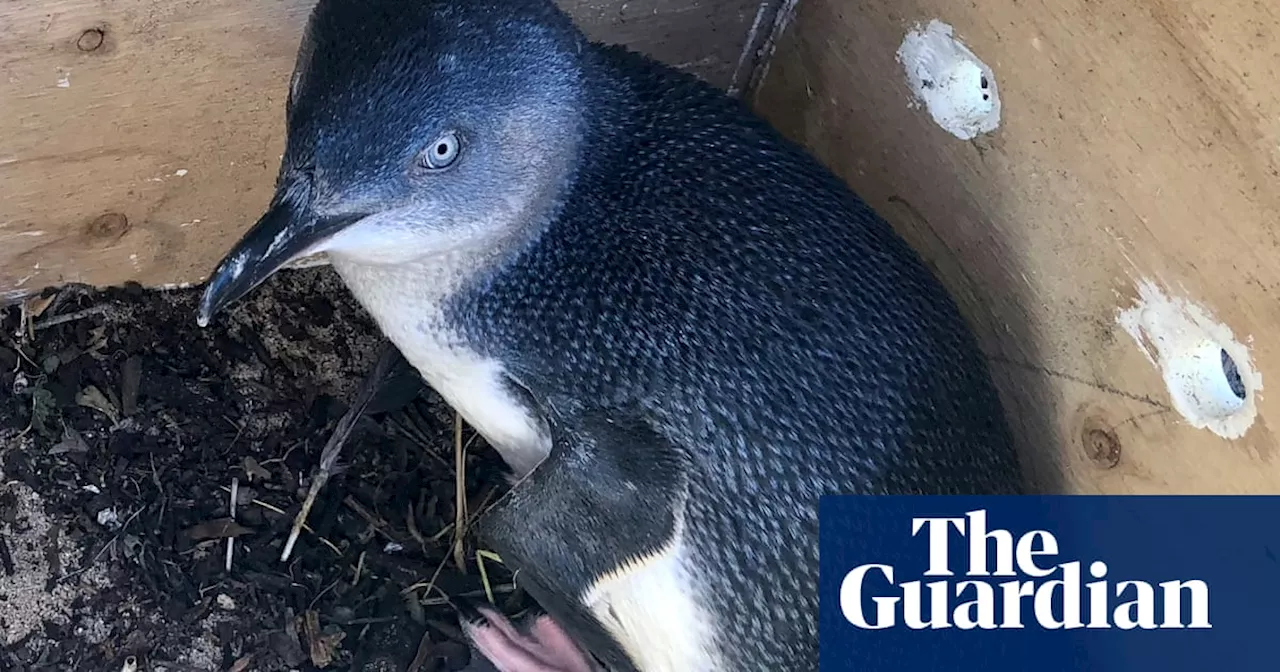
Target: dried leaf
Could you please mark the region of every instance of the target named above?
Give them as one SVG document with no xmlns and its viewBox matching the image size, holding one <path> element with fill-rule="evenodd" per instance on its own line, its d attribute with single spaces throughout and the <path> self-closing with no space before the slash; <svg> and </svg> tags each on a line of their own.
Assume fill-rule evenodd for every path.
<svg viewBox="0 0 1280 672">
<path fill-rule="evenodd" d="M 244 507 L 251 503 L 257 496 L 257 492 L 249 486 L 242 485 L 238 487 L 236 498 L 236 507 Z"/>
<path fill-rule="evenodd" d="M 65 365 L 77 359 L 82 353 L 77 346 L 72 345 L 65 348 L 57 353 L 61 364 Z"/>
<path fill-rule="evenodd" d="M 322 635 L 319 623 L 319 614 L 314 610 L 307 610 L 303 616 L 303 632 L 307 640 L 311 661 L 317 668 L 325 668 L 332 662 L 333 654 L 337 644 L 331 637 Z"/>
<path fill-rule="evenodd" d="M 121 524 L 118 512 L 112 507 L 102 509 L 98 512 L 96 517 L 98 524 L 110 530 L 115 530 L 119 528 Z"/>
<path fill-rule="evenodd" d="M 100 351 L 108 345 L 108 338 L 106 334 L 107 325 L 100 325 L 90 330 L 89 344 L 86 348 L 86 352 L 96 358 L 102 358 Z"/>
<path fill-rule="evenodd" d="M 76 401 L 79 405 L 97 410 L 108 416 L 114 425 L 119 422 L 119 411 L 107 398 L 100 390 L 94 386 L 90 385 L 80 392 L 77 396 Z"/>
<path fill-rule="evenodd" d="M 61 440 L 50 449 L 49 454 L 54 455 L 70 452 L 77 452 L 84 453 L 89 451 L 89 446 L 78 431 L 71 427 L 67 426 L 64 430 Z"/>
<path fill-rule="evenodd" d="M 47 435 L 50 422 L 57 414 L 57 403 L 53 393 L 42 387 L 35 387 L 31 389 L 33 406 L 32 411 L 32 425 L 43 435 Z"/>
<path fill-rule="evenodd" d="M 426 666 L 428 660 L 430 659 L 435 648 L 431 640 L 429 631 L 423 633 L 415 655 L 405 672 L 421 672 Z"/>
<path fill-rule="evenodd" d="M 194 541 L 235 537 L 252 532 L 252 529 L 243 526 L 231 518 L 222 518 L 199 523 L 187 529 L 184 533 Z"/>
<path fill-rule="evenodd" d="M 33 297 L 26 300 L 23 307 L 24 311 L 31 320 L 39 317 L 43 314 L 56 298 L 57 293 L 44 297 Z"/>
<path fill-rule="evenodd" d="M 265 481 L 269 481 L 272 475 L 270 471 L 261 466 L 252 456 L 245 456 L 243 460 L 243 468 L 245 472 L 250 478 L 250 480 L 257 479 Z"/>
<path fill-rule="evenodd" d="M 125 535 L 121 541 L 123 548 L 123 554 L 127 559 L 136 561 L 140 555 L 143 548 L 143 542 L 136 535 Z"/>
<path fill-rule="evenodd" d="M 300 617 L 285 618 L 283 632 L 277 631 L 278 635 L 270 638 L 272 651 L 278 654 L 286 664 L 294 668 L 299 667 L 307 660 L 308 656 L 303 650 L 299 634 L 299 627 Z"/>
</svg>

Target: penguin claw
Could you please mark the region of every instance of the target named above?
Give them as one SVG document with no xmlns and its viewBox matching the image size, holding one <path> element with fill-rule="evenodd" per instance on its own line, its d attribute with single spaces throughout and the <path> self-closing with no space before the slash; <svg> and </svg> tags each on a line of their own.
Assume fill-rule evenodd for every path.
<svg viewBox="0 0 1280 672">
<path fill-rule="evenodd" d="M 590 664 L 587 657 L 550 616 L 543 614 L 531 617 L 524 633 L 519 630 L 504 616 L 495 610 L 470 604 L 458 604 L 463 628 L 474 650 L 484 657 L 498 672 L 596 672 L 597 668 Z"/>
<path fill-rule="evenodd" d="M 481 626 L 488 625 L 488 620 L 483 612 L 476 603 L 462 596 L 455 596 L 448 599 L 454 606 L 458 614 L 460 622 L 464 627 L 468 625 L 477 625 Z"/>
</svg>

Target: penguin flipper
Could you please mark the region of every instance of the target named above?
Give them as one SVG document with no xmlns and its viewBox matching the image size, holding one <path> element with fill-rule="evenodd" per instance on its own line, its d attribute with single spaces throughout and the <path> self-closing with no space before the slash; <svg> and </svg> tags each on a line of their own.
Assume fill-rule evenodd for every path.
<svg viewBox="0 0 1280 672">
<path fill-rule="evenodd" d="M 693 613 L 687 574 L 678 568 L 690 474 L 686 453 L 644 422 L 624 414 L 599 412 L 562 423 L 549 456 L 478 522 L 479 534 L 515 573 L 516 581 L 585 649 L 615 671 L 638 670 L 636 659 L 644 656 L 645 642 L 675 637 L 683 619 L 661 622 L 672 608 Z M 657 591 L 637 599 L 635 588 L 628 588 L 620 605 L 614 598 L 618 586 L 655 571 L 662 576 L 641 581 Z"/>
</svg>

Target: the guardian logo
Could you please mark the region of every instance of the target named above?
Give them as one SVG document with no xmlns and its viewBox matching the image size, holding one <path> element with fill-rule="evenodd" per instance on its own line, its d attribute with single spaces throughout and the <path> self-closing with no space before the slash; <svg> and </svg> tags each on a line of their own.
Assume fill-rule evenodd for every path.
<svg viewBox="0 0 1280 672">
<path fill-rule="evenodd" d="M 949 563 L 949 537 L 953 529 L 968 542 L 968 566 L 961 580 L 908 581 L 897 583 L 895 567 L 884 564 L 863 564 L 848 572 L 840 586 L 840 604 L 844 617 L 856 627 L 874 630 L 892 628 L 902 623 L 911 629 L 1022 629 L 1027 616 L 1044 629 L 1106 629 L 1209 628 L 1209 588 L 1203 580 L 1167 580 L 1155 586 L 1145 581 L 1124 580 L 1113 584 L 1106 579 L 1108 568 L 1103 560 L 1090 561 L 1086 570 L 1093 580 L 1083 584 L 1082 561 L 1054 562 L 1059 552 L 1057 539 L 1048 531 L 1034 530 L 1015 538 L 1008 529 L 987 530 L 986 510 L 973 510 L 963 517 L 912 518 L 912 536 L 927 533 L 929 565 L 925 577 L 956 577 Z M 875 607 L 869 615 L 863 601 L 868 596 Z M 994 570 L 987 554 L 994 545 Z"/>
</svg>

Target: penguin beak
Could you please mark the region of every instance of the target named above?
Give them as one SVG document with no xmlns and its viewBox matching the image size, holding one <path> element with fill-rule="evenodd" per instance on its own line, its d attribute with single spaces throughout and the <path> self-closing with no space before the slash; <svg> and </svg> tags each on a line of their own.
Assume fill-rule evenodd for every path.
<svg viewBox="0 0 1280 672">
<path fill-rule="evenodd" d="M 240 240 L 222 260 L 209 278 L 199 306 L 197 322 L 200 327 L 207 327 L 213 316 L 230 304 L 247 295 L 281 268 L 298 259 L 323 250 L 318 249 L 336 233 L 362 217 L 358 216 L 323 219 L 317 217 L 308 207 L 297 205 L 295 200 L 277 194 L 270 208 Z"/>
</svg>

